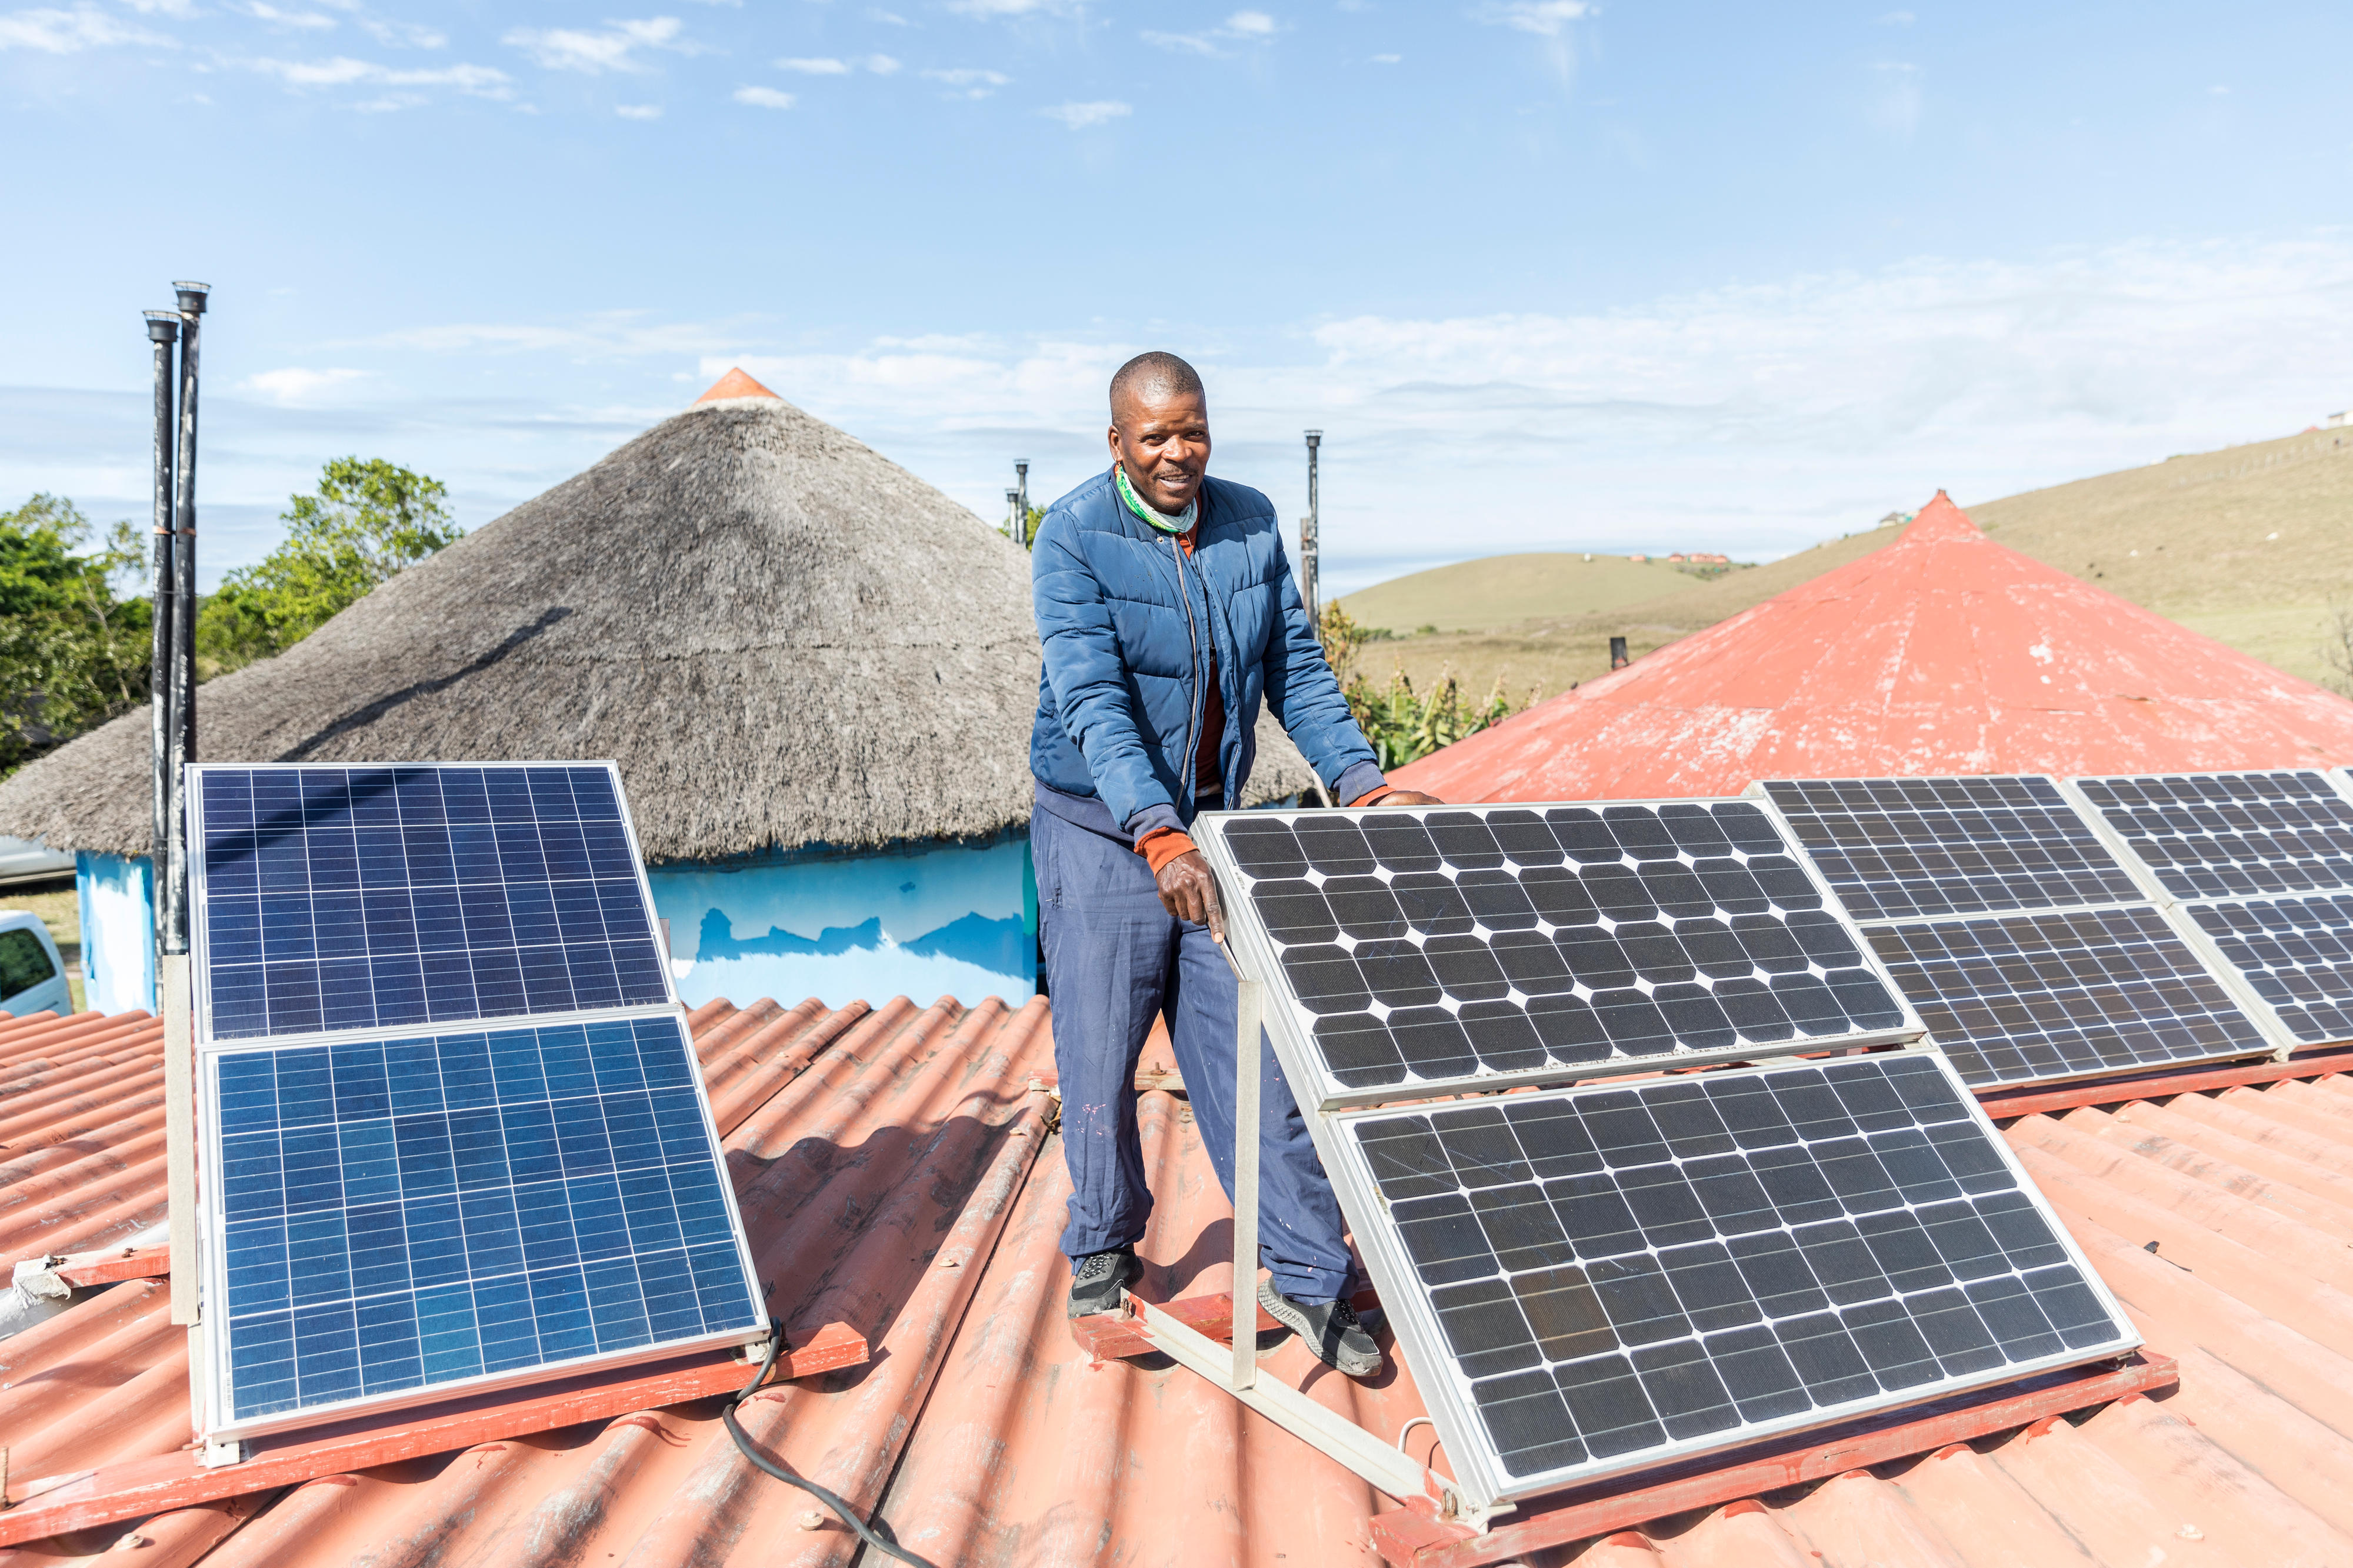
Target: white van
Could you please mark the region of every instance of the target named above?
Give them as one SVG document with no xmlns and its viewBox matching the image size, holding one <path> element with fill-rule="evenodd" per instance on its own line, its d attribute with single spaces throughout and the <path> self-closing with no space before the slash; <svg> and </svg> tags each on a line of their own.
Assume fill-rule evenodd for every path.
<svg viewBox="0 0 2353 1568">
<path fill-rule="evenodd" d="M 49 1010 L 65 1016 L 73 1011 L 65 963 L 39 917 L 27 910 L 0 910 L 0 1012 L 20 1017 Z"/>
</svg>

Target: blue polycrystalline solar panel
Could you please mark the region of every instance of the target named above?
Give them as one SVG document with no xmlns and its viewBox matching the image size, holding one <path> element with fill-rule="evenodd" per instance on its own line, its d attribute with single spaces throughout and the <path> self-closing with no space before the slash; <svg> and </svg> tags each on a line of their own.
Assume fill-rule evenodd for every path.
<svg viewBox="0 0 2353 1568">
<path fill-rule="evenodd" d="M 2149 869 L 2167 892 L 2179 899 L 2232 899 L 2269 894 L 2353 889 L 2353 803 L 2347 800 L 2316 770 L 2083 778 L 2073 782 L 2108 826 Z"/>
<path fill-rule="evenodd" d="M 2302 1045 L 2353 1040 L 2353 893 L 2305 898 L 2189 904 L 2181 909 L 2213 942 L 2221 957 L 2273 1010 L 2288 1034 Z"/>
<path fill-rule="evenodd" d="M 646 889 L 609 763 L 379 766 L 209 766 L 195 769 L 197 933 L 196 998 L 199 1037 L 222 1040 L 416 1026 L 670 1002 Z"/>
<path fill-rule="evenodd" d="M 412 1404 L 583 1364 L 623 1363 L 756 1337 L 765 1321 L 682 1018 L 668 1016 L 207 1051 L 203 1058 L 215 1144 L 208 1162 L 214 1223 L 206 1317 L 216 1381 L 214 1433 L 310 1424 L 343 1406 Z"/>
<path fill-rule="evenodd" d="M 1974 1088 L 2024 1083 L 2253 1055 L 2273 1048 L 2259 1026 L 2158 910 L 2145 905 L 2108 910 L 2052 911 L 1947 921 L 1895 923 L 1865 928 L 1870 942 L 1927 1027 L 1928 1035 Z"/>
<path fill-rule="evenodd" d="M 1933 1052 L 1893 1052 L 1814 1066 L 1711 1072 L 1341 1118 L 1335 1177 L 1359 1200 L 1357 1232 L 1459 1476 L 1468 1468 L 1501 1496 L 1520 1496 L 2121 1352 L 2138 1339 L 2066 1232 L 2052 1222 L 1993 1128 Z"/>
<path fill-rule="evenodd" d="M 1278 996 L 1273 1021 L 1319 1070 L 1316 1104 L 1408 1096 L 1451 1084 L 1556 1076 L 1581 1068 L 1785 1052 L 1892 1037 L 1915 1026 L 1849 927 L 1755 804 L 1738 802 L 1235 814 L 1204 818 L 1208 850 L 1228 891 L 1228 924 Z"/>
<path fill-rule="evenodd" d="M 1763 787 L 1826 882 L 1857 921 L 2085 906 L 2138 900 L 2143 892 L 2049 778 L 2026 776 L 1770 781 Z"/>
</svg>

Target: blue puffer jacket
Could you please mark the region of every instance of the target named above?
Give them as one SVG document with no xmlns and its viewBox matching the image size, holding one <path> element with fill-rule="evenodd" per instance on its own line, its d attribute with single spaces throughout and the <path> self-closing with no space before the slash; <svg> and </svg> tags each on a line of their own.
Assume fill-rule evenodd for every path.
<svg viewBox="0 0 2353 1568">
<path fill-rule="evenodd" d="M 1114 826 L 1134 841 L 1162 826 L 1185 827 L 1195 815 L 1195 765 L 1211 648 L 1226 721 L 1217 752 L 1227 802 L 1239 802 L 1255 758 L 1254 728 L 1263 699 L 1337 803 L 1356 799 L 1384 783 L 1373 752 L 1354 721 L 1308 624 L 1267 497 L 1249 487 L 1205 478 L 1194 552 L 1187 558 L 1176 538 L 1150 528 L 1124 506 L 1107 469 L 1055 502 L 1042 520 L 1033 548 L 1033 604 L 1045 657 L 1030 754 L 1041 805 L 1105 831 Z"/>
</svg>

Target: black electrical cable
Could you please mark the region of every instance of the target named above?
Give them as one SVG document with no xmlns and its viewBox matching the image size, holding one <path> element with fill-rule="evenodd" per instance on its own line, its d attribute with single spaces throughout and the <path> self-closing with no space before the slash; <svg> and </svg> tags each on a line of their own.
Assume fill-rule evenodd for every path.
<svg viewBox="0 0 2353 1568">
<path fill-rule="evenodd" d="M 773 1371 L 785 1343 L 781 1327 L 771 1321 L 769 1348 L 755 1375 L 721 1409 L 723 1423 L 741 1452 L 751 1464 L 770 1476 L 815 1496 L 844 1521 L 864 1544 L 892 1559 L 920 1568 L 934 1568 L 934 1564 L 875 1533 L 849 1501 L 821 1485 L 795 1475 L 755 1450 L 749 1436 L 736 1418 L 735 1409 L 762 1386 Z"/>
</svg>

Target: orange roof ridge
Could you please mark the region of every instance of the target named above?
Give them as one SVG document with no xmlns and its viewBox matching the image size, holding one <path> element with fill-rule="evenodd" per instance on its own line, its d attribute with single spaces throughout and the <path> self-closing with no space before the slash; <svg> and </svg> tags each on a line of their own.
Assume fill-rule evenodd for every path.
<svg viewBox="0 0 2353 1568">
<path fill-rule="evenodd" d="M 1986 536 L 1941 488 L 1905 530 L 1899 543 L 1905 546 L 1961 542 L 1984 542 Z"/>
<path fill-rule="evenodd" d="M 696 400 L 692 407 L 717 401 L 746 397 L 757 397 L 781 401 L 776 395 L 739 367 L 731 369 L 717 382 Z"/>
</svg>

